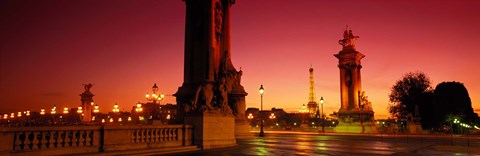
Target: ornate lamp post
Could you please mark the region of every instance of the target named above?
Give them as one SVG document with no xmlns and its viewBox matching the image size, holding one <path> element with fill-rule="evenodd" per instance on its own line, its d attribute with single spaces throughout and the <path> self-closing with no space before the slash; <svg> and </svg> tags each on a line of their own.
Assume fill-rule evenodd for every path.
<svg viewBox="0 0 480 156">
<path fill-rule="evenodd" d="M 81 121 L 83 121 L 83 107 L 81 106 L 79 106 L 77 110 L 77 112 L 79 115 Z"/>
<path fill-rule="evenodd" d="M 51 110 L 51 114 L 53 115 L 56 114 L 56 107 L 55 104 Z"/>
<path fill-rule="evenodd" d="M 271 113 L 271 115 L 269 117 L 272 120 L 272 123 L 274 123 L 274 120 L 277 117 L 274 115 L 274 113 Z M 274 125 L 276 125 L 274 124 Z M 277 125 L 277 126 L 279 126 Z"/>
<path fill-rule="evenodd" d="M 94 112 L 95 113 L 99 113 L 99 106 L 96 104 L 94 107 L 93 113 Z"/>
<path fill-rule="evenodd" d="M 261 97 L 261 103 L 260 116 L 261 120 L 260 129 L 259 137 L 264 137 L 265 135 L 263 129 L 263 123 L 264 121 L 261 114 L 261 111 L 263 111 L 263 99 L 264 89 L 262 84 L 259 90 Z"/>
<path fill-rule="evenodd" d="M 254 117 L 252 113 L 248 113 L 250 114 L 246 117 L 250 120 L 249 121 L 250 127 L 252 125 L 252 121 L 251 121 Z"/>
<path fill-rule="evenodd" d="M 143 110 L 142 105 L 139 101 L 136 105 L 135 111 L 136 111 L 139 117 L 139 119 L 140 121 L 143 117 L 142 118 L 141 113 Z"/>
<path fill-rule="evenodd" d="M 162 94 L 157 94 L 157 93 L 159 89 L 157 85 L 156 86 L 156 82 L 152 88 L 152 94 L 147 93 L 146 95 L 146 99 L 149 101 L 151 101 L 155 104 L 157 100 L 159 103 L 160 105 L 160 101 L 163 100 L 164 96 L 163 92 Z"/>
<path fill-rule="evenodd" d="M 118 107 L 119 107 L 117 103 L 116 102 L 112 111 L 115 113 L 118 113 L 119 111 Z"/>
<path fill-rule="evenodd" d="M 66 106 L 63 111 L 63 114 L 68 114 L 68 108 Z"/>
<path fill-rule="evenodd" d="M 78 115 L 79 114 L 82 114 L 83 113 L 83 109 L 82 106 L 79 106 L 77 110 Z"/>
<path fill-rule="evenodd" d="M 323 114 L 324 114 L 323 106 L 324 100 L 322 96 L 320 100 L 321 108 L 321 115 L 320 113 L 322 121 L 321 125 L 322 123 L 321 127 L 322 125 L 322 130 L 321 131 L 322 133 L 325 132 L 324 129 L 324 123 L 325 119 Z"/>
</svg>

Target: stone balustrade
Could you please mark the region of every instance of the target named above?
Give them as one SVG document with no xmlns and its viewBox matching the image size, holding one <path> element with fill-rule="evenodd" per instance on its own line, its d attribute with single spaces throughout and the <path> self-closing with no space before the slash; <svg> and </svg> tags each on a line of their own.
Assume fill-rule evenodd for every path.
<svg viewBox="0 0 480 156">
<path fill-rule="evenodd" d="M 85 126 L 62 126 L 28 127 L 6 127 L 0 128 L 0 155 L 46 155 L 79 154 L 118 151 L 141 149 L 148 149 L 168 147 L 190 146 L 192 142 L 192 126 L 186 124 L 185 128 L 181 125 L 111 125 L 99 126 L 87 125 Z"/>
</svg>

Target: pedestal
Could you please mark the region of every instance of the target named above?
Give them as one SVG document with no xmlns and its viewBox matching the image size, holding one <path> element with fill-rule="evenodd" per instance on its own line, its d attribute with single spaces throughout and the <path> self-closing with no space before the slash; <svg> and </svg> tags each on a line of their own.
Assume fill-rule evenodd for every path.
<svg viewBox="0 0 480 156">
<path fill-rule="evenodd" d="M 235 132 L 232 130 L 235 129 L 235 121 L 233 115 L 224 114 L 219 112 L 213 111 L 207 111 L 203 112 L 188 113 L 185 119 L 185 123 L 193 126 L 193 144 L 198 146 L 203 149 L 208 149 L 225 147 L 234 146 L 236 145 Z"/>
<path fill-rule="evenodd" d="M 356 109 L 348 111 L 343 111 L 339 112 L 339 123 L 334 129 L 335 132 L 357 133 L 373 133 L 377 132 L 376 126 L 374 122 L 373 121 L 374 112 L 370 110 L 361 111 L 359 110 L 354 110 Z"/>
<path fill-rule="evenodd" d="M 253 138 L 254 136 L 254 134 L 250 133 L 250 126 L 248 121 L 244 119 L 235 119 L 235 135 L 236 139 L 244 139 Z"/>
<path fill-rule="evenodd" d="M 420 123 L 414 122 L 408 122 L 407 125 L 408 132 L 412 134 L 421 134 L 422 132 L 422 127 Z"/>
</svg>

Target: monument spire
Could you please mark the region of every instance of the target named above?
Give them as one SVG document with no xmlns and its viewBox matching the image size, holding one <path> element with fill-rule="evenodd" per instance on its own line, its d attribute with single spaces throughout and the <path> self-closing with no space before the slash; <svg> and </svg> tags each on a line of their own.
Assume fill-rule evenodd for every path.
<svg viewBox="0 0 480 156">
<path fill-rule="evenodd" d="M 309 101 L 307 105 L 309 112 L 310 117 L 315 117 L 315 115 L 318 110 L 318 103 L 316 101 L 314 85 L 313 67 L 311 66 L 309 69 L 309 75 L 310 73 L 309 82 Z"/>
<path fill-rule="evenodd" d="M 309 80 L 309 102 L 316 102 L 316 99 L 314 85 L 314 79 L 313 72 L 314 70 L 312 66 L 311 66 L 309 70 L 310 75 Z"/>
</svg>

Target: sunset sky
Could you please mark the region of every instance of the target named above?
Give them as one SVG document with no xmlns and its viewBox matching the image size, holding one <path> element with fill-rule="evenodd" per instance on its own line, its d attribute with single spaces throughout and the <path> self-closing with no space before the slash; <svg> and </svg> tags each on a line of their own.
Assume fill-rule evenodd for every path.
<svg viewBox="0 0 480 156">
<path fill-rule="evenodd" d="M 327 114 L 340 109 L 340 96 L 338 60 L 332 55 L 342 50 L 338 42 L 347 24 L 360 38 L 356 45 L 358 51 L 366 55 L 362 62 L 362 86 L 372 102 L 376 118 L 387 118 L 388 95 L 392 86 L 405 72 L 422 71 L 429 76 L 435 86 L 442 81 L 457 81 L 465 84 L 475 109 L 480 114 L 480 49 L 480 1 L 473 0 L 453 1 L 423 0 L 391 1 L 371 0 L 361 1 L 279 0 L 237 0 L 232 7 L 232 60 L 237 69 L 242 68 L 243 72 L 242 83 L 249 94 L 246 99 L 248 107 L 260 107 L 259 86 L 264 84 L 264 108 L 283 108 L 287 111 L 296 111 L 308 102 L 309 68 L 311 64 L 314 69 L 316 95 L 325 99 L 324 108 Z M 137 101 L 145 102 L 145 96 L 155 82 L 166 96 L 162 103 L 175 103 L 175 97 L 171 96 L 183 84 L 183 70 L 185 15 L 185 3 L 180 0 L 62 0 L 22 1 L 8 0 L 0 2 L 0 96 L 0 113 L 27 110 L 38 111 L 42 108 L 49 109 L 54 105 L 61 108 L 80 106 L 80 95 L 84 89 L 82 84 L 93 83 L 92 91 L 95 101 L 103 112 L 110 111 L 117 101 L 122 111 L 129 111 Z"/>
</svg>

